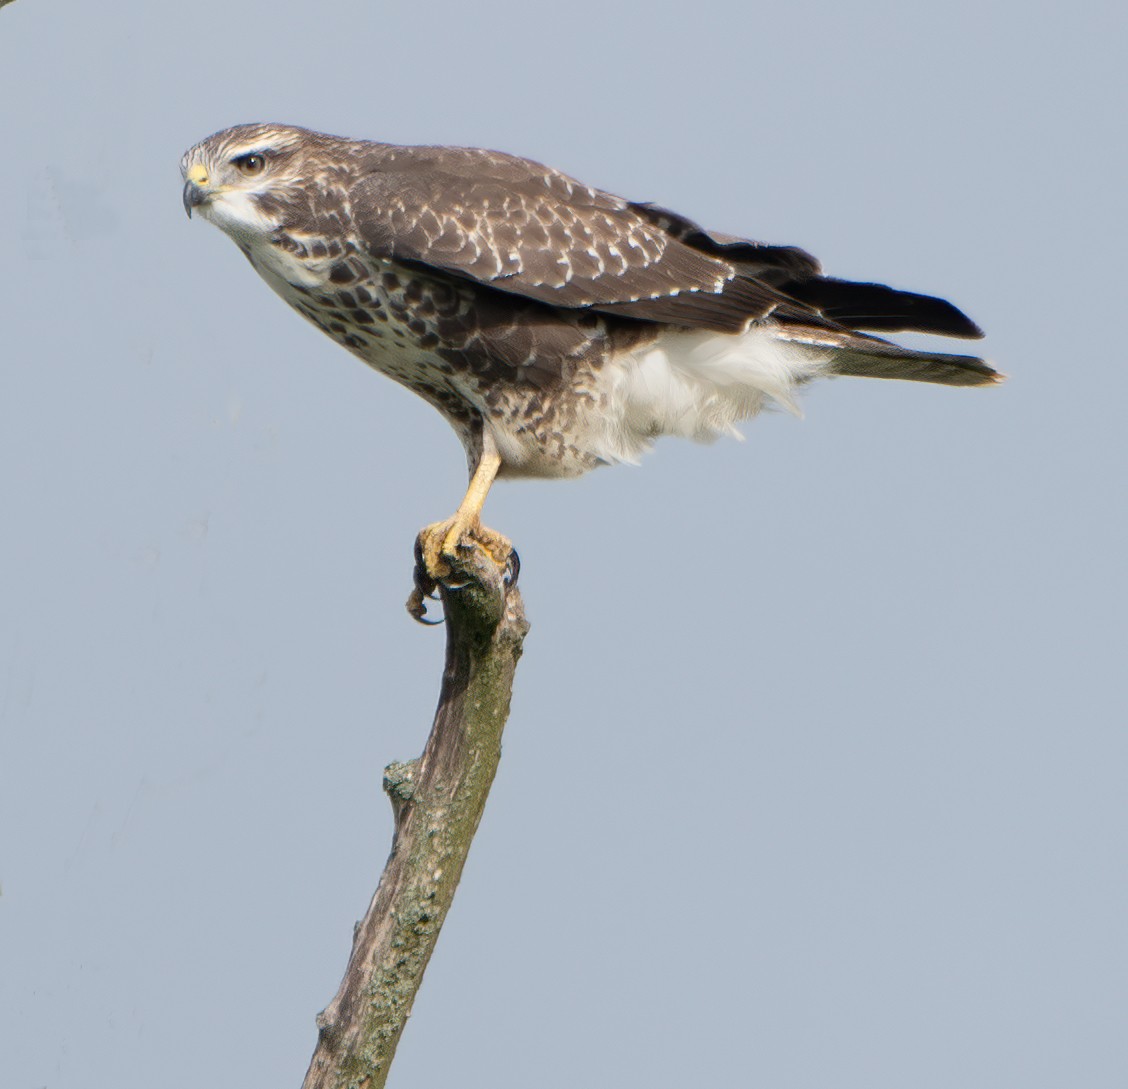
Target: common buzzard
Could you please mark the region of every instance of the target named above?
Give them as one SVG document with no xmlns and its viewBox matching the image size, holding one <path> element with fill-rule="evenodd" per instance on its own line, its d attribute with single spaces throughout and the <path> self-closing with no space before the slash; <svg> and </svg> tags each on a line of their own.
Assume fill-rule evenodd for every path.
<svg viewBox="0 0 1128 1089">
<path fill-rule="evenodd" d="M 423 555 L 430 575 L 441 578 L 458 546 L 477 541 L 502 565 L 511 554 L 508 541 L 480 525 L 481 506 L 495 477 L 572 477 L 607 463 L 635 461 L 660 435 L 712 440 L 772 402 L 792 409 L 795 388 L 821 375 L 852 375 L 966 386 L 992 385 L 1000 376 L 979 357 L 908 350 L 872 334 L 906 330 L 969 338 L 983 335 L 971 320 L 945 300 L 881 286 L 826 277 L 814 257 L 795 247 L 763 244 L 708 230 L 677 213 L 603 192 L 536 162 L 489 150 L 436 146 L 401 146 L 341 138 L 286 125 L 248 123 L 222 131 L 191 148 L 182 159 L 184 205 L 228 233 L 266 282 L 298 312 L 366 363 L 418 393 L 444 414 L 467 449 L 470 486 L 454 517 L 422 531 Z"/>
</svg>

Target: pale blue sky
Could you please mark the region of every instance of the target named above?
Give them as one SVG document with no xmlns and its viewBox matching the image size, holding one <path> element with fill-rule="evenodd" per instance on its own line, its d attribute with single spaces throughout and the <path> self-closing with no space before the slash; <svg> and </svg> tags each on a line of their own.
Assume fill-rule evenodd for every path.
<svg viewBox="0 0 1128 1089">
<path fill-rule="evenodd" d="M 415 530 L 451 512 L 463 488 L 463 453 L 433 410 L 365 368 L 283 307 L 221 233 L 183 216 L 177 161 L 185 147 L 229 123 L 270 119 L 389 141 L 482 144 L 533 156 L 628 197 L 662 202 L 717 229 L 811 249 L 832 273 L 949 296 L 987 329 L 984 352 L 1012 377 L 1001 390 L 969 391 L 841 379 L 808 390 L 803 422 L 780 414 L 749 425 L 745 444 L 663 445 L 640 468 L 496 488 L 486 519 L 518 544 L 531 622 L 500 773 L 462 884 L 397 1059 L 391 1085 L 496 1089 L 761 1085 L 779 1089 L 1121 1089 L 1128 1070 L 1125 771 L 1124 285 L 1124 5 L 742 3 L 322 5 L 203 0 L 191 5 L 20 0 L 0 12 L 3 169 L 0 173 L 0 570 L 0 1084 L 7 1089 L 123 1089 L 297 1086 L 386 852 L 392 820 L 379 786 L 383 765 L 421 749 L 434 703 L 443 639 L 404 614 Z"/>
</svg>

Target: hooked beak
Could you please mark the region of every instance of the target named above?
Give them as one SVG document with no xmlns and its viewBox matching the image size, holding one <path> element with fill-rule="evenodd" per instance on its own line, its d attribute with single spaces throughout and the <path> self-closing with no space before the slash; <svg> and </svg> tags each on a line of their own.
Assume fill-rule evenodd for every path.
<svg viewBox="0 0 1128 1089">
<path fill-rule="evenodd" d="M 208 176 L 204 167 L 199 164 L 195 164 L 188 170 L 183 191 L 183 204 L 188 217 L 191 218 L 193 209 L 202 205 L 208 200 L 211 194 L 209 190 L 205 188 L 208 184 Z"/>
<path fill-rule="evenodd" d="M 205 203 L 207 196 L 197 185 L 190 181 L 185 184 L 183 191 L 183 204 L 188 217 L 191 218 L 193 209 Z"/>
</svg>

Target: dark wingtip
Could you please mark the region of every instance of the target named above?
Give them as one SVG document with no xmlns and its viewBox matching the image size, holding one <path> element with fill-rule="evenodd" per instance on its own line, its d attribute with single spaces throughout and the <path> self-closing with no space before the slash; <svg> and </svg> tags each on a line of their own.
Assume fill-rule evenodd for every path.
<svg viewBox="0 0 1128 1089">
<path fill-rule="evenodd" d="M 970 339 L 981 339 L 984 335 L 983 330 L 956 306 L 944 299 L 900 290 L 876 283 L 846 281 L 829 277 L 819 277 L 806 280 L 793 281 L 782 286 L 781 290 L 792 297 L 816 308 L 827 318 L 848 328 L 878 332 L 920 332 Z"/>
<path fill-rule="evenodd" d="M 984 330 L 976 323 L 961 313 L 965 320 L 968 332 L 964 335 L 969 339 L 982 339 L 986 336 Z"/>
<path fill-rule="evenodd" d="M 919 301 L 919 314 L 915 305 L 907 316 L 908 320 L 920 320 L 935 323 L 935 328 L 919 329 L 923 332 L 935 332 L 951 336 L 969 339 L 982 339 L 985 335 L 983 329 L 962 311 L 946 300 L 933 297 L 900 292 L 901 296 L 906 296 L 915 302 Z"/>
</svg>

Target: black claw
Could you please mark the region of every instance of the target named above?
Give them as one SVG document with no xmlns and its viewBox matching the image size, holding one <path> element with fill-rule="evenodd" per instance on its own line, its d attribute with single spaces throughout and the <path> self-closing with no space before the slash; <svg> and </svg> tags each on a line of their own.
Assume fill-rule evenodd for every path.
<svg viewBox="0 0 1128 1089">
<path fill-rule="evenodd" d="M 424 565 L 418 563 L 413 570 L 413 581 L 415 589 L 421 596 L 437 600 L 437 592 L 438 584 L 431 578 Z"/>
<path fill-rule="evenodd" d="M 417 622 L 430 626 L 442 624 L 446 619 L 431 620 L 427 618 L 427 600 L 442 600 L 439 594 L 440 582 L 431 576 L 424 561 L 422 538 L 417 537 L 414 548 L 413 590 L 406 603 L 406 609 Z M 517 585 L 521 566 L 519 555 L 515 549 L 510 548 L 502 573 L 502 580 L 506 590 Z M 467 582 L 457 583 L 444 579 L 440 585 L 448 591 L 455 591 L 467 586 Z M 478 542 L 469 540 L 458 542 L 461 549 L 484 547 Z"/>
<path fill-rule="evenodd" d="M 406 608 L 410 615 L 419 623 L 430 626 L 435 626 L 443 623 L 445 618 L 434 620 L 427 618 L 427 600 L 439 601 L 437 582 L 428 573 L 424 561 L 421 541 L 417 538 L 414 549 L 415 564 L 413 571 L 414 588 L 406 603 Z"/>
<path fill-rule="evenodd" d="M 445 616 L 435 620 L 427 618 L 427 609 L 426 600 L 430 598 L 436 600 L 435 594 L 425 594 L 417 587 L 409 596 L 405 606 L 410 615 L 419 623 L 429 626 L 436 626 L 445 622 Z"/>
</svg>

